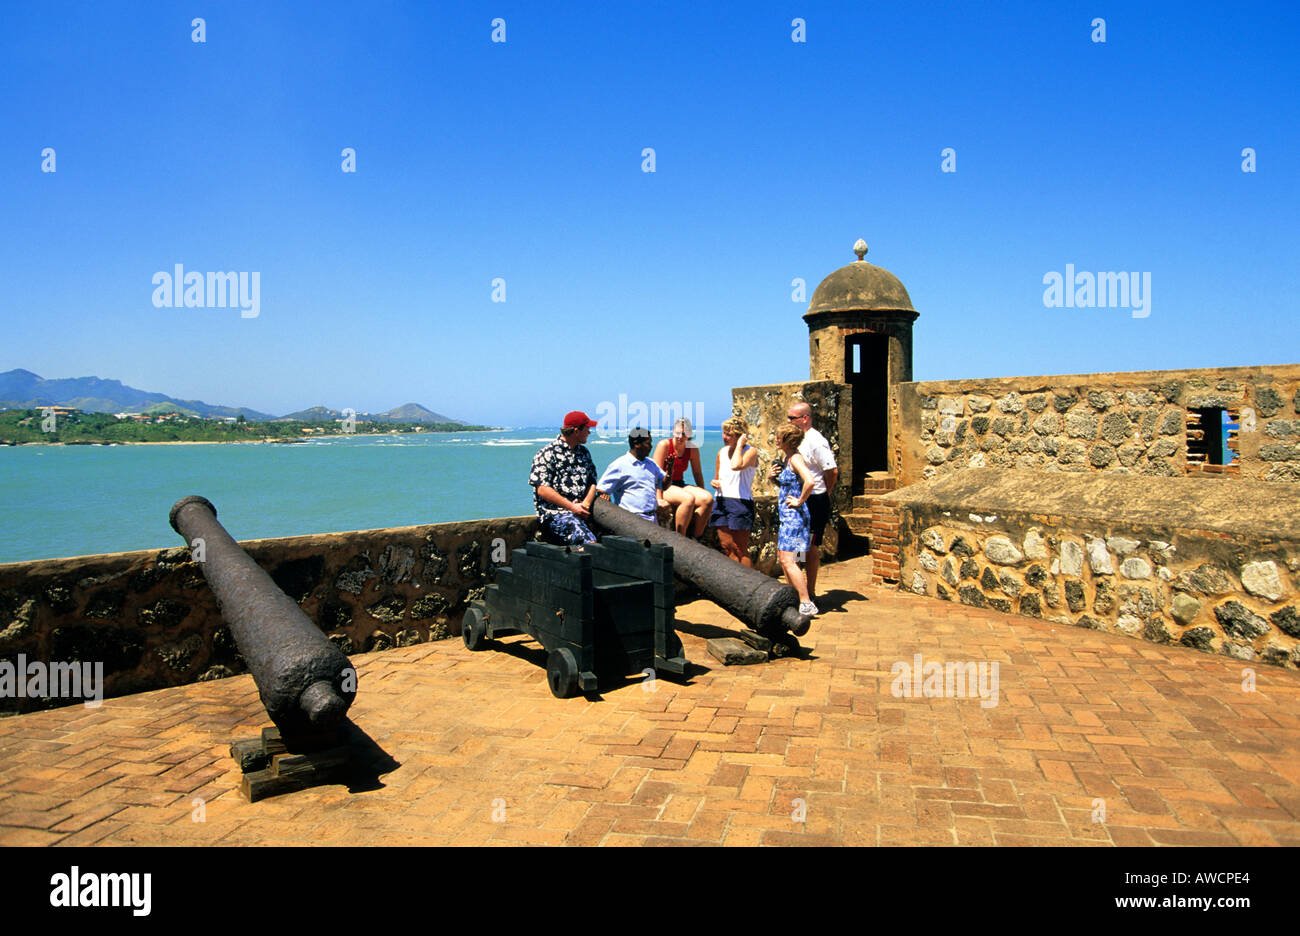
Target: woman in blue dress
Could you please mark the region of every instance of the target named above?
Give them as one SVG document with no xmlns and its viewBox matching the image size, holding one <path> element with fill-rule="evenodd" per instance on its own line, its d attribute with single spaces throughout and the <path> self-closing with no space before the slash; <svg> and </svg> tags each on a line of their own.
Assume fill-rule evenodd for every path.
<svg viewBox="0 0 1300 936">
<path fill-rule="evenodd" d="M 810 547 L 811 537 L 811 520 L 806 502 L 813 491 L 814 479 L 798 450 L 804 435 L 803 430 L 792 423 L 785 423 L 776 430 L 776 441 L 785 457 L 785 466 L 778 478 L 778 559 L 789 584 L 796 589 L 800 599 L 800 615 L 811 616 L 820 613 L 808 594 L 806 576 L 798 562 Z"/>
</svg>

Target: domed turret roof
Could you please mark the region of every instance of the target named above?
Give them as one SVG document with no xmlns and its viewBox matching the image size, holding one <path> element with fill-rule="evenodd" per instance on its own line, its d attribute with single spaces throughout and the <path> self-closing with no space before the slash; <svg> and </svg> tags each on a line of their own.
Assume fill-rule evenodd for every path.
<svg viewBox="0 0 1300 936">
<path fill-rule="evenodd" d="M 867 244 L 860 238 L 853 247 L 859 259 L 836 270 L 824 278 L 813 293 L 805 318 L 816 313 L 836 311 L 898 311 L 915 312 L 906 289 L 896 276 L 887 270 L 866 262 L 863 258 L 867 251 Z"/>
</svg>

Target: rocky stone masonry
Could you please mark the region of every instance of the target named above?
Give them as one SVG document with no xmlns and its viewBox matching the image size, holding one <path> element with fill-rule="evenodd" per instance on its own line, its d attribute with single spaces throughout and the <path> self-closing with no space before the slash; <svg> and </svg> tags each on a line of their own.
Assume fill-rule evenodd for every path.
<svg viewBox="0 0 1300 936">
<path fill-rule="evenodd" d="M 980 381 L 939 381 L 899 385 L 893 395 L 896 457 L 906 484 L 941 477 L 963 468 L 990 467 L 1076 472 L 1107 472 L 1171 477 L 1187 475 L 1187 410 L 1216 406 L 1240 414 L 1238 477 L 1261 480 L 1300 482 L 1300 366 L 1286 366 L 997 379 Z"/>
<path fill-rule="evenodd" d="M 896 536 L 897 588 L 906 592 L 1137 637 L 1159 643 L 1178 643 L 1244 660 L 1296 667 L 1300 660 L 1300 493 L 1293 485 L 1200 478 L 1144 478 L 1102 473 L 1059 475 L 1029 470 L 978 468 L 900 489 L 881 498 L 882 506 L 899 511 Z"/>
<path fill-rule="evenodd" d="M 775 440 L 775 429 L 787 422 L 786 413 L 790 404 L 797 401 L 807 402 L 812 409 L 814 427 L 824 435 L 834 451 L 841 470 L 841 480 L 833 499 L 831 520 L 827 527 L 822 552 L 824 558 L 834 558 L 838 551 L 838 530 L 841 514 L 849 510 L 852 440 L 841 433 L 850 431 L 849 409 L 851 388 L 829 381 L 806 381 L 733 389 L 733 415 L 744 418 L 750 427 L 750 442 L 759 449 L 759 459 L 754 485 L 758 515 L 751 543 L 762 541 L 761 549 L 750 548 L 757 567 L 770 574 L 777 567 L 775 486 L 767 480 L 767 470 L 779 453 Z M 713 465 L 703 466 L 708 477 L 712 477 Z"/>
<path fill-rule="evenodd" d="M 227 676 L 247 671 L 213 597 L 187 547 L 0 565 L 0 659 L 54 662 L 104 662 L 105 694 L 109 697 Z M 457 635 L 467 601 L 481 594 L 494 566 L 508 563 L 511 550 L 534 538 L 535 518 L 508 518 L 388 529 L 249 541 L 240 545 L 345 653 L 369 652 Z M 52 707 L 66 701 L 0 698 L 0 713 Z"/>
<path fill-rule="evenodd" d="M 1235 543 L 1226 550 L 1221 536 L 1175 533 L 1169 541 L 1148 538 L 1148 533 L 1062 523 L 1025 525 L 1005 516 L 970 514 L 921 528 L 905 550 L 900 587 L 916 594 L 1137 637 L 1164 644 L 1176 643 L 1245 660 L 1300 667 L 1300 544 L 1270 545 Z"/>
</svg>

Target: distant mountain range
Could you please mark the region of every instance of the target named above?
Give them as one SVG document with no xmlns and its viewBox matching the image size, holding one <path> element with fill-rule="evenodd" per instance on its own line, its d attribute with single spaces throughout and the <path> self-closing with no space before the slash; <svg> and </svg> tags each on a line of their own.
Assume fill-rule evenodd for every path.
<svg viewBox="0 0 1300 936">
<path fill-rule="evenodd" d="M 145 391 L 127 386 L 117 380 L 94 377 L 46 379 L 22 368 L 0 373 L 0 408 L 36 408 L 44 406 L 66 406 L 89 412 L 134 412 L 183 411 L 209 418 L 244 416 L 249 421 L 291 420 L 328 421 L 345 418 L 344 412 L 319 406 L 278 417 L 247 408 L 212 405 L 196 400 L 181 400 L 161 393 Z M 443 423 L 467 425 L 464 421 L 436 413 L 418 404 L 409 403 L 380 414 L 354 413 L 358 421 L 400 423 Z"/>
<path fill-rule="evenodd" d="M 409 403 L 383 413 L 375 414 L 358 412 L 345 414 L 341 411 L 318 406 L 279 417 L 277 421 L 297 420 L 311 422 L 325 422 L 343 419 L 352 414 L 358 421 L 389 423 L 413 423 L 417 424 L 436 423 L 468 425 L 462 421 L 434 412 L 417 403 Z"/>
</svg>

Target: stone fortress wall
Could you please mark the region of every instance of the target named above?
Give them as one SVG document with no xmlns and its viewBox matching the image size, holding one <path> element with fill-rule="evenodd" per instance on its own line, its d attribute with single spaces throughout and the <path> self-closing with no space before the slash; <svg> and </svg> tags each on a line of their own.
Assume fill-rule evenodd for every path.
<svg viewBox="0 0 1300 936">
<path fill-rule="evenodd" d="M 52 662 L 103 662 L 106 696 L 110 697 L 243 673 L 246 669 L 200 569 L 185 546 L 177 548 L 0 564 L 0 659 Z M 368 652 L 457 635 L 467 602 L 480 595 L 496 565 L 507 563 L 510 551 L 535 537 L 536 518 L 522 517 L 246 541 L 239 544 L 345 653 Z M 59 705 L 67 701 L 0 697 L 0 714 Z"/>
<path fill-rule="evenodd" d="M 852 248 L 857 258 L 822 279 L 802 316 L 809 330 L 810 375 L 823 399 L 837 396 L 841 463 L 849 468 L 836 501 L 846 525 L 838 531 L 870 546 L 873 582 L 923 595 L 1146 638 L 1287 666 L 1298 661 L 1297 588 L 1300 494 L 1300 364 L 932 381 L 912 380 L 913 328 L 919 315 L 903 283 L 890 271 L 866 261 L 867 243 L 860 238 Z M 751 402 L 737 390 L 737 410 Z"/>
<path fill-rule="evenodd" d="M 106 698 L 243 673 L 247 670 L 211 592 L 187 546 L 173 548 L 0 564 L 0 661 L 103 662 Z M 495 577 L 495 568 L 509 564 L 512 551 L 536 538 L 536 517 L 516 517 L 244 541 L 239 544 L 347 655 L 459 636 L 465 608 Z M 750 549 L 756 566 L 769 574 L 777 567 L 775 501 L 771 496 L 760 502 Z M 69 700 L 44 700 L 0 696 L 0 715 L 66 704 Z M 712 528 L 702 541 L 711 548 L 719 548 Z M 693 593 L 685 584 L 678 583 L 679 601 Z"/>
<path fill-rule="evenodd" d="M 912 382 L 912 324 L 918 315 L 898 278 L 864 261 L 866 244 L 857 242 L 858 259 L 822 280 L 804 317 L 810 329 L 810 380 L 733 389 L 733 414 L 745 418 L 760 456 L 755 482 L 756 518 L 749 551 L 756 567 L 771 575 L 777 570 L 775 492 L 765 473 L 777 451 L 774 434 L 791 402 L 804 401 L 838 456 L 840 475 L 822 554 L 827 560 L 870 547 L 874 581 L 928 596 L 1284 665 L 1300 664 L 1297 587 L 1300 583 L 1300 492 L 1300 479 L 1300 365 Z M 242 673 L 244 666 L 199 569 L 184 547 L 0 565 L 0 660 L 104 662 L 108 696 Z M 346 653 L 365 652 L 457 635 L 467 602 L 478 596 L 511 551 L 536 536 L 536 519 L 521 517 L 251 541 L 240 544 Z M 1223 410 L 1237 423 L 1235 464 L 1217 466 L 1205 451 L 1205 420 Z M 887 450 L 855 452 L 854 428 L 888 441 Z M 0 713 L 63 703 L 0 698 Z M 704 543 L 717 548 L 712 528 Z"/>
<path fill-rule="evenodd" d="M 872 548 L 875 582 L 930 596 L 1234 656 L 1288 666 L 1300 665 L 1297 574 L 1300 570 L 1300 530 L 1291 528 L 1300 505 L 1300 365 L 901 383 L 891 388 L 892 461 L 901 489 L 874 500 Z M 1205 458 L 1199 417 L 1222 409 L 1241 426 L 1220 466 Z"/>
<path fill-rule="evenodd" d="M 1129 474 L 1169 477 L 1220 472 L 1224 477 L 1300 483 L 1300 365 L 1273 366 L 899 383 L 892 388 L 890 403 L 894 428 L 891 458 L 901 485 L 942 477 L 962 469 L 984 467 Z M 1199 411 L 1210 407 L 1224 409 L 1241 426 L 1236 438 L 1238 458 L 1234 466 L 1218 468 L 1197 460 L 1195 447 Z"/>
<path fill-rule="evenodd" d="M 1247 480 L 1231 484 L 1212 478 L 1151 478 L 1095 473 L 1073 477 L 1068 485 L 1044 470 L 974 468 L 897 491 L 883 499 L 897 514 L 901 588 L 920 595 L 1137 637 L 1163 644 L 1176 643 L 1241 659 L 1297 667 L 1300 663 L 1300 513 L 1293 509 L 1300 501 L 1293 486 Z"/>
</svg>

